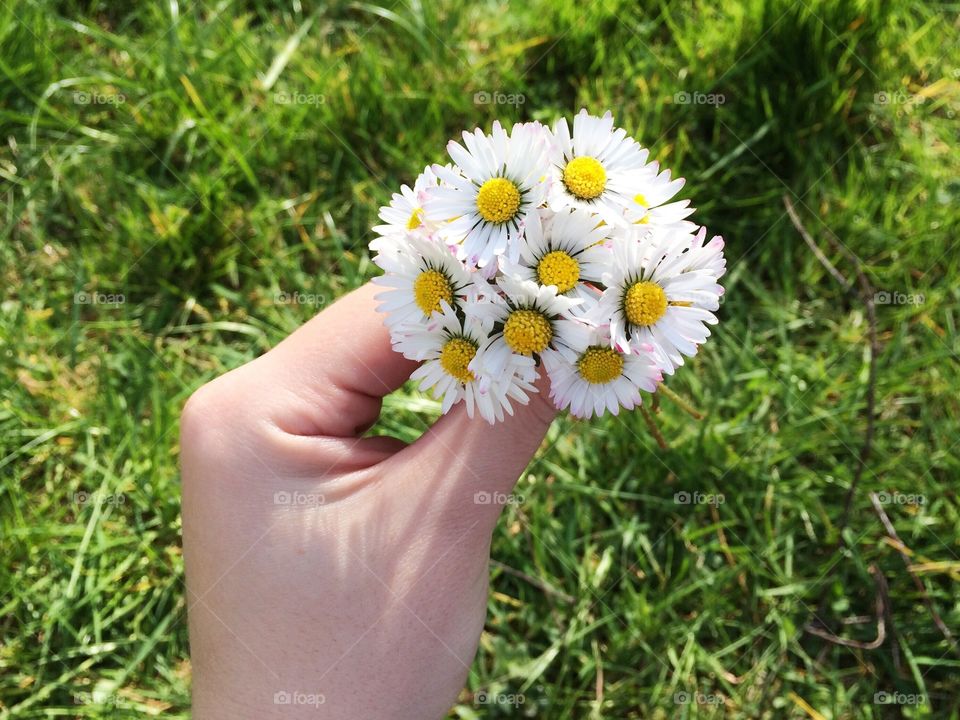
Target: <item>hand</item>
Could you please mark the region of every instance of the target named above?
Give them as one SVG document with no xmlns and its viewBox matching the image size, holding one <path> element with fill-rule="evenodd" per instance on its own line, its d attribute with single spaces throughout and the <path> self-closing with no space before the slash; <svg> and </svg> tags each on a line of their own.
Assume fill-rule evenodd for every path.
<svg viewBox="0 0 960 720">
<path fill-rule="evenodd" d="M 486 611 L 490 539 L 502 506 L 482 500 L 508 494 L 541 441 L 555 413 L 542 391 L 505 422 L 492 427 L 478 418 L 469 420 L 461 403 L 410 446 L 390 437 L 361 437 L 379 416 L 383 397 L 401 385 L 416 366 L 391 350 L 388 334 L 375 310 L 374 288 L 369 284 L 339 300 L 262 357 L 207 384 L 191 397 L 182 416 L 183 517 L 195 718 L 442 718 L 463 688 L 482 628 Z"/>
</svg>

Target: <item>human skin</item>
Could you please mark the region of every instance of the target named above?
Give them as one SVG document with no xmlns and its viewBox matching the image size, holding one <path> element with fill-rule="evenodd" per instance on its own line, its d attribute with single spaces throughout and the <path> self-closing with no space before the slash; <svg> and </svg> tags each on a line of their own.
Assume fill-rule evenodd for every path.
<svg viewBox="0 0 960 720">
<path fill-rule="evenodd" d="M 203 386 L 188 401 L 181 419 L 184 543 L 193 680 L 193 710 L 196 720 L 278 717 L 412 719 L 443 718 L 464 685 L 485 620 L 490 539 L 503 505 L 479 501 L 508 495 L 544 436 L 556 412 L 542 392 L 504 422 L 491 427 L 478 417 L 469 420 L 462 402 L 409 446 L 390 437 L 362 437 L 381 412 L 382 397 L 399 387 L 417 366 L 391 350 L 388 333 L 375 310 L 374 287 L 368 284 L 339 300 L 261 357 Z"/>
</svg>

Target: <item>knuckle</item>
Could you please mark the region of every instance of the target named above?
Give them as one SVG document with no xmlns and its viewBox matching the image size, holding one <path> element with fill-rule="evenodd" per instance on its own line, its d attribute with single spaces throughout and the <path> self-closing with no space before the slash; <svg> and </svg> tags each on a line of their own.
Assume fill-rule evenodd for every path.
<svg viewBox="0 0 960 720">
<path fill-rule="evenodd" d="M 181 414 L 181 431 L 198 431 L 223 416 L 222 411 L 222 394 L 219 390 L 218 379 L 203 385 L 192 393 L 185 404 Z"/>
<path fill-rule="evenodd" d="M 225 447 L 228 438 L 242 434 L 242 429 L 239 425 L 247 414 L 238 407 L 240 400 L 244 395 L 242 388 L 238 388 L 234 372 L 230 372 L 203 385 L 191 394 L 181 411 L 180 424 L 180 439 L 181 451 L 185 454 L 197 452 L 207 455 L 214 454 Z"/>
</svg>

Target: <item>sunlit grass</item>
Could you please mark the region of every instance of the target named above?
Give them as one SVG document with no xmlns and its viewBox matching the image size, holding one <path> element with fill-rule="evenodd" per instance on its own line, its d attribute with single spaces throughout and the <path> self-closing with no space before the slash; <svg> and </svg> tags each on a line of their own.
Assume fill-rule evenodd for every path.
<svg viewBox="0 0 960 720">
<path fill-rule="evenodd" d="M 548 0 L 513 4 L 290 2 L 123 3 L 0 1 L 0 368 L 0 538 L 0 709 L 14 717 L 188 716 L 190 681 L 180 549 L 176 433 L 181 402 L 201 383 L 261 353 L 326 304 L 374 274 L 365 249 L 378 206 L 429 162 L 442 161 L 445 141 L 464 127 L 607 108 L 687 184 L 681 196 L 697 199 L 699 220 L 726 238 L 729 271 L 721 325 L 702 353 L 669 382 L 709 415 L 699 423 L 667 401 L 657 418 L 671 449 L 659 450 L 639 414 L 589 423 L 558 419 L 497 530 L 489 617 L 469 688 L 519 706 L 462 698 L 457 718 L 892 717 L 874 695 L 925 696 L 904 716 L 957 717 L 960 655 L 950 649 L 870 504 L 869 492 L 887 493 L 887 511 L 946 625 L 960 635 L 960 577 L 958 300 L 960 159 L 956 151 L 960 56 L 956 6 L 922 2 L 752 0 L 678 3 Z M 893 302 L 877 306 L 880 345 L 876 439 L 839 551 L 841 514 L 863 437 L 867 369 L 865 309 L 823 269 L 786 216 L 782 196 L 790 196 L 812 237 L 849 277 L 854 271 L 827 241 L 831 235 L 858 256 L 872 284 Z M 877 650 L 846 649 L 803 631 L 815 612 L 846 637 L 868 642 L 876 636 L 874 564 L 891 587 L 886 642 Z M 381 429 L 412 441 L 438 409 L 412 390 L 388 399 Z"/>
</svg>

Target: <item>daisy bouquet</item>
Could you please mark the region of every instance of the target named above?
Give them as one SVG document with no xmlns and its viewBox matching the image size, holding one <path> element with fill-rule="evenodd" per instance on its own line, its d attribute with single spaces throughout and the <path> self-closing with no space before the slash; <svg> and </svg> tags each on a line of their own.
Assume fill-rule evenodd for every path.
<svg viewBox="0 0 960 720">
<path fill-rule="evenodd" d="M 550 128 L 538 122 L 516 123 L 509 132 L 495 122 L 489 135 L 478 129 L 447 145 L 452 164 L 427 166 L 411 188 L 405 185 L 379 213 L 383 223 L 373 228 L 378 237 L 370 243 L 374 261 L 385 273 L 374 281 L 386 289 L 377 296 L 396 351 L 423 364 L 412 375 L 422 389 L 441 401 L 444 413 L 463 400 L 468 414 L 494 423 L 513 413 L 513 403 L 526 404 L 538 378 L 548 376 L 550 397 L 556 406 L 584 419 L 641 405 L 641 391 L 651 393 L 708 339 L 723 290 L 718 281 L 725 271 L 722 237 L 707 238 L 706 230 L 688 219 L 694 211 L 689 200 L 670 202 L 684 183 L 648 159 L 649 152 L 614 123 L 611 113 L 596 118 L 584 110 L 574 117 L 572 131 L 564 118 Z"/>
</svg>

